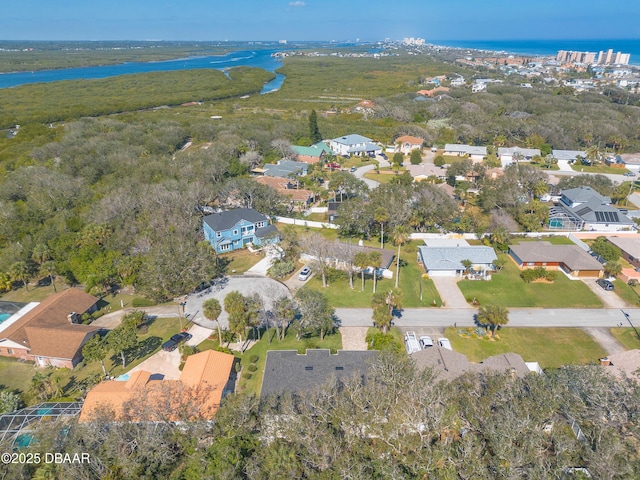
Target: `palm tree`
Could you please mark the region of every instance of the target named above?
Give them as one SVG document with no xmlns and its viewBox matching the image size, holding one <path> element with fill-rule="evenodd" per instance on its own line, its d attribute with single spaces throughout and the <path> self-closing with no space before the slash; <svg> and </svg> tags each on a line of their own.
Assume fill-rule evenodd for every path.
<svg viewBox="0 0 640 480">
<path fill-rule="evenodd" d="M 485 307 L 480 307 L 477 316 L 478 323 L 482 325 L 487 325 L 491 336 L 495 335 L 495 331 L 499 326 L 507 324 L 509 311 L 506 307 L 498 305 L 488 305 Z"/>
<path fill-rule="evenodd" d="M 410 237 L 409 230 L 406 225 L 401 224 L 395 227 L 394 231 L 393 236 L 394 241 L 398 247 L 396 263 L 396 271 L 395 288 L 398 288 L 399 282 L 400 265 L 401 249 L 402 245 L 408 241 Z"/>
<path fill-rule="evenodd" d="M 209 320 L 215 321 L 217 324 L 218 333 L 219 345 L 222 345 L 222 335 L 219 317 L 222 312 L 221 306 L 218 300 L 214 298 L 212 298 L 205 301 L 202 306 L 204 316 Z"/>
<path fill-rule="evenodd" d="M 374 221 L 380 224 L 381 230 L 381 248 L 384 248 L 384 223 L 388 221 L 389 217 L 388 211 L 381 207 L 380 207 L 375 210 L 374 215 Z"/>
<path fill-rule="evenodd" d="M 377 278 L 377 270 L 380 266 L 382 260 L 382 256 L 380 252 L 371 252 L 368 256 L 369 261 L 369 265 L 373 268 L 373 293 L 376 294 Z"/>
<path fill-rule="evenodd" d="M 364 278 L 365 270 L 369 265 L 369 257 L 367 253 L 361 251 L 357 253 L 354 257 L 354 266 L 360 269 L 361 274 L 362 284 L 361 291 L 364 291 Z"/>
<path fill-rule="evenodd" d="M 28 293 L 28 288 L 29 272 L 26 263 L 22 261 L 18 261 L 11 265 L 9 272 L 10 277 L 14 281 L 20 281 L 23 283 L 26 290 Z"/>
<path fill-rule="evenodd" d="M 56 265 L 54 261 L 49 260 L 44 262 L 40 265 L 40 273 L 43 275 L 48 276 L 53 287 L 55 293 L 57 293 L 56 287 L 55 285 L 54 278 L 57 273 Z"/>
<path fill-rule="evenodd" d="M 50 259 L 50 251 L 46 244 L 36 244 L 32 251 L 32 259 L 36 264 L 41 265 L 45 262 Z"/>
</svg>

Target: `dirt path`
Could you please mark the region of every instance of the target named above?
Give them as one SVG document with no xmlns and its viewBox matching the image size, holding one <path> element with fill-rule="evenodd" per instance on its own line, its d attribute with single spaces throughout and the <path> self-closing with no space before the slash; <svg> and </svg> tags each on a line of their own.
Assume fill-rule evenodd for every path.
<svg viewBox="0 0 640 480">
<path fill-rule="evenodd" d="M 367 343 L 365 339 L 368 328 L 366 327 L 340 327 L 340 332 L 342 336 L 342 350 L 367 350 Z"/>
</svg>

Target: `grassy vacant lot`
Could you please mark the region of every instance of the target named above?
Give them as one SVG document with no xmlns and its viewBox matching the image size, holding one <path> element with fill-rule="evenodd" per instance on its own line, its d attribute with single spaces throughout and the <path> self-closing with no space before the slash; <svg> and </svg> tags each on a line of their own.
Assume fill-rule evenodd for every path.
<svg viewBox="0 0 640 480">
<path fill-rule="evenodd" d="M 478 362 L 490 356 L 509 352 L 513 352 L 522 356 L 525 361 L 536 361 L 544 368 L 556 368 L 562 365 L 571 364 L 586 364 L 595 362 L 607 353 L 581 329 L 573 328 L 511 328 L 507 327 L 498 332 L 499 339 L 489 341 L 486 337 L 482 338 L 462 337 L 459 332 L 468 333 L 467 329 L 446 328 L 445 336 L 450 339 L 453 349 L 466 355 L 470 361 Z"/>
<path fill-rule="evenodd" d="M 339 332 L 326 336 L 322 342 L 319 337 L 310 337 L 297 340 L 294 331 L 288 331 L 283 342 L 276 338 L 276 333 L 275 329 L 271 329 L 267 333 L 263 334 L 262 339 L 241 355 L 242 375 L 238 387 L 238 391 L 259 395 L 265 366 L 267 350 L 296 350 L 300 353 L 304 353 L 307 349 L 319 348 L 330 349 L 333 353 L 342 348 L 342 340 Z M 252 355 L 257 355 L 258 359 L 255 364 L 257 369 L 254 373 L 249 372 L 250 359 Z M 252 373 L 250 379 L 244 378 L 244 374 Z M 271 337 L 271 343 L 268 342 Z"/>
<path fill-rule="evenodd" d="M 403 307 L 408 308 L 435 306 L 441 306 L 442 301 L 431 279 L 422 278 L 423 273 L 416 261 L 416 247 L 413 243 L 403 247 L 401 257 L 401 266 L 399 286 L 403 294 Z M 343 272 L 338 272 L 334 279 L 328 282 L 328 287 L 323 288 L 320 275 L 314 275 L 307 283 L 308 287 L 322 292 L 329 300 L 330 305 L 334 307 L 353 308 L 370 308 L 371 300 L 373 293 L 373 278 L 365 275 L 365 290 L 361 290 L 362 281 L 359 275 L 354 278 L 354 290 L 349 289 L 349 282 L 347 274 Z M 377 291 L 386 291 L 395 287 L 395 277 L 391 279 L 382 279 L 377 282 Z M 395 273 L 396 265 L 395 259 L 389 269 Z M 420 300 L 420 291 L 422 287 L 422 300 Z"/>
<path fill-rule="evenodd" d="M 596 174 L 616 174 L 621 175 L 629 171 L 621 168 L 614 168 L 603 165 L 589 166 L 572 164 L 571 167 L 574 171 L 581 172 Z"/>
<path fill-rule="evenodd" d="M 629 328 L 611 328 L 610 331 L 615 338 L 628 350 L 636 349 L 640 349 L 640 340 L 637 335 L 633 328 L 627 327 Z"/>
<path fill-rule="evenodd" d="M 554 283 L 525 283 L 520 277 L 520 271 L 508 255 L 501 255 L 508 259 L 503 270 L 493 275 L 491 281 L 479 281 L 463 280 L 457 283 L 468 302 L 475 298 L 482 305 L 494 304 L 509 307 L 573 308 L 595 308 L 602 307 L 602 303 L 598 298 L 581 280 L 570 280 L 560 272 L 558 272 Z"/>
</svg>

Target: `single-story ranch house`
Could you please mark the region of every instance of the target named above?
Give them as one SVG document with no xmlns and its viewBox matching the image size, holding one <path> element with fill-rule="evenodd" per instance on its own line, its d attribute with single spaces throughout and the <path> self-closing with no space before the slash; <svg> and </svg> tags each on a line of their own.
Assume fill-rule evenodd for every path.
<svg viewBox="0 0 640 480">
<path fill-rule="evenodd" d="M 517 245 L 511 245 L 509 248 L 509 253 L 516 263 L 521 269 L 540 267 L 544 267 L 548 269 L 559 269 L 575 277 L 593 277 L 600 278 L 603 274 L 603 265 L 577 245 L 553 245 L 547 242 L 535 241 L 537 242 L 523 242 Z"/>
<path fill-rule="evenodd" d="M 640 268 L 640 239 L 633 237 L 619 237 L 615 236 L 613 237 L 607 237 L 608 241 L 619 248 L 620 248 L 623 258 L 636 268 Z"/>
<path fill-rule="evenodd" d="M 323 385 L 332 378 L 338 381 L 356 376 L 364 378 L 368 367 L 368 363 L 377 356 L 378 351 L 339 351 L 332 355 L 328 349 L 308 349 L 305 354 L 300 354 L 296 351 L 283 351 L 269 350 L 267 354 L 261 390 L 261 397 L 266 397 L 270 395 L 279 395 L 286 392 L 294 393 L 302 393 Z"/>
<path fill-rule="evenodd" d="M 427 245 L 418 248 L 418 261 L 425 269 L 430 276 L 458 276 L 463 274 L 466 269 L 462 262 L 467 260 L 471 262 L 471 268 L 476 271 L 482 271 L 484 275 L 488 271 L 494 270 L 494 263 L 497 259 L 494 249 L 487 246 L 470 246 L 465 240 L 453 240 L 454 244 L 437 244 L 426 240 Z"/>
<path fill-rule="evenodd" d="M 79 324 L 82 313 L 94 312 L 98 299 L 76 288 L 70 288 L 51 296 L 28 311 L 26 306 L 0 325 L 0 355 L 34 362 L 38 366 L 49 366 L 73 368 L 82 360 L 82 347 L 100 328 L 89 325 Z"/>
<path fill-rule="evenodd" d="M 479 162 L 486 158 L 487 154 L 487 148 L 483 146 L 473 146 L 461 144 L 446 144 L 444 150 L 444 155 L 449 156 L 468 156 L 468 158 L 475 162 Z"/>
<path fill-rule="evenodd" d="M 205 216 L 203 220 L 203 230 L 205 239 L 210 243 L 217 253 L 222 253 L 244 248 L 250 244 L 258 247 L 279 242 L 278 231 L 274 225 L 269 224 L 269 218 L 250 208 L 238 208 Z"/>
</svg>

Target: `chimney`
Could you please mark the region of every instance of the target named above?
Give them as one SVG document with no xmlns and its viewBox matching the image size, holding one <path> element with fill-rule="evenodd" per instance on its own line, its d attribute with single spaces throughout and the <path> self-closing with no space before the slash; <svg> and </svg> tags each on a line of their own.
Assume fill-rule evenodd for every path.
<svg viewBox="0 0 640 480">
<path fill-rule="evenodd" d="M 608 357 L 604 357 L 600 359 L 600 365 L 603 366 L 611 366 L 612 364 Z"/>
</svg>

